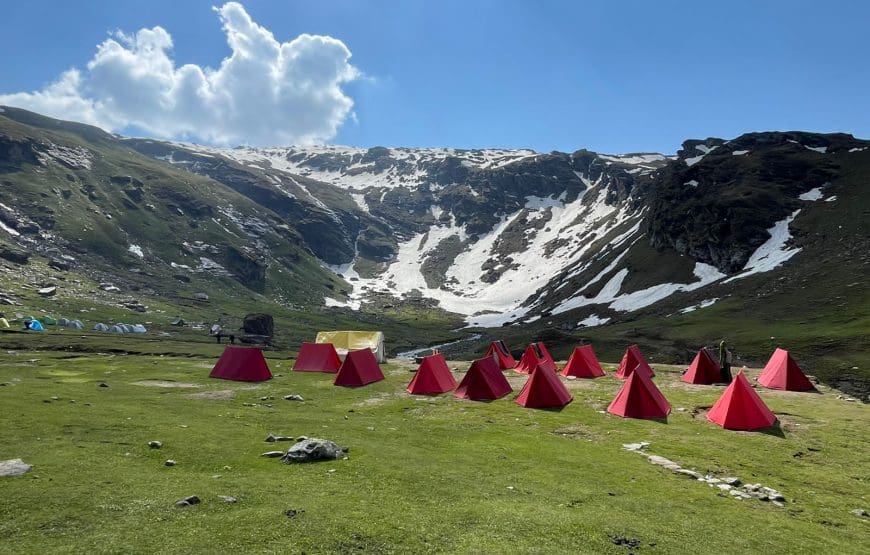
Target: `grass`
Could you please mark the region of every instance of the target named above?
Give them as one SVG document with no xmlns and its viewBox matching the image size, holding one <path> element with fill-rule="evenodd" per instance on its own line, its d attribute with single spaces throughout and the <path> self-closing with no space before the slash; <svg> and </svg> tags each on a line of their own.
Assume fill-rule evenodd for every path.
<svg viewBox="0 0 870 555">
<path fill-rule="evenodd" d="M 870 447 L 864 440 L 869 421 L 865 406 L 836 399 L 836 392 L 823 387 L 821 395 L 760 391 L 763 398 L 780 417 L 782 434 L 729 432 L 693 416 L 693 409 L 712 405 L 722 388 L 685 386 L 678 381 L 678 368 L 656 365 L 656 381 L 675 408 L 667 422 L 625 420 L 601 413 L 621 383 L 612 378 L 570 381 L 575 401 L 560 411 L 527 410 L 513 403 L 514 394 L 493 403 L 462 402 L 451 397 L 419 398 L 404 393 L 412 365 L 394 362 L 384 366 L 386 380 L 358 389 L 333 388 L 329 375 L 289 372 L 292 361 L 275 353 L 269 363 L 276 378 L 260 385 L 208 379 L 215 356 L 195 348 L 185 357 L 14 351 L 0 354 L 0 399 L 6 416 L 0 425 L 0 459 L 21 458 L 35 467 L 23 477 L 0 478 L 0 540 L 6 552 L 292 552 L 691 553 L 864 553 L 868 544 L 867 522 L 848 512 L 868 505 Z M 787 498 L 785 507 L 718 496 L 713 488 L 674 475 L 621 448 L 621 443 L 650 440 L 649 451 L 703 472 L 731 475 L 779 489 Z M 263 441 L 268 434 L 322 436 L 350 447 L 350 460 L 291 466 L 259 455 L 276 447 Z M 199 385 L 195 388 L 165 388 L 136 385 L 143 380 L 162 380 Z M 610 535 L 641 540 L 636 551 L 612 544 Z M 204 502 L 194 507 L 175 508 L 175 500 L 197 494 Z M 291 392 L 305 396 L 301 404 L 280 399 Z M 220 503 L 217 495 L 235 496 L 237 504 Z M 163 441 L 162 450 L 149 449 L 149 440 Z M 523 377 L 508 375 L 517 392 Z M 170 469 L 162 464 L 170 457 L 179 463 Z M 289 519 L 285 510 L 305 510 Z M 218 399 L 192 398 L 206 392 Z M 467 363 L 450 363 L 464 371 Z"/>
</svg>

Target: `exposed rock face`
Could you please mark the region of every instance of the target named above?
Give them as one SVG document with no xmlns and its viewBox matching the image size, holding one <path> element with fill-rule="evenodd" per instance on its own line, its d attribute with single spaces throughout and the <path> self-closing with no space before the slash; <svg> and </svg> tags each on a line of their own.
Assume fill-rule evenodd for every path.
<svg viewBox="0 0 870 555">
<path fill-rule="evenodd" d="M 29 253 L 3 245 L 0 245 L 0 258 L 4 259 L 17 264 L 27 264 L 29 260 Z"/>
<path fill-rule="evenodd" d="M 653 181 L 647 225 L 650 241 L 655 248 L 672 247 L 680 253 L 715 266 L 727 274 L 741 269 L 755 250 L 769 238 L 768 228 L 802 206 L 798 195 L 810 189 L 823 186 L 838 175 L 834 163 L 818 160 L 819 148 L 828 153 L 862 147 L 863 143 L 848 135 L 822 135 L 806 133 L 771 133 L 749 133 L 727 143 L 723 139 L 687 140 L 678 154 L 679 159 L 657 173 Z"/>
<path fill-rule="evenodd" d="M 267 268 L 265 263 L 257 258 L 256 254 L 249 250 L 241 250 L 231 245 L 227 245 L 223 248 L 224 258 L 224 265 L 236 279 L 251 289 L 258 291 L 264 290 L 265 286 L 266 270 Z"/>
</svg>

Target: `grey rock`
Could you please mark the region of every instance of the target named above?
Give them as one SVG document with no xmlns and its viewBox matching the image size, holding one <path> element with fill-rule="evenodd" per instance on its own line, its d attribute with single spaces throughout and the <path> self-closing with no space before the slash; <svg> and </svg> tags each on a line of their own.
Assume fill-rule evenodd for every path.
<svg viewBox="0 0 870 555">
<path fill-rule="evenodd" d="M 679 468 L 681 469 L 675 470 L 675 473 L 687 476 L 695 479 L 699 479 L 702 477 L 699 472 L 683 468 Z"/>
<path fill-rule="evenodd" d="M 107 388 L 110 386 L 104 382 L 101 382 L 99 385 L 99 387 L 103 388 Z"/>
<path fill-rule="evenodd" d="M 726 477 L 722 479 L 724 483 L 725 483 L 732 486 L 740 486 L 742 482 L 739 478 L 735 477 Z"/>
<path fill-rule="evenodd" d="M 723 484 L 719 483 L 721 484 L 716 484 L 716 488 L 717 486 L 720 490 L 727 491 L 732 491 L 732 486 L 731 486 L 727 484 Z"/>
<path fill-rule="evenodd" d="M 162 442 L 154 440 L 153 441 L 149 441 L 148 446 L 153 449 L 158 449 L 162 448 Z"/>
<path fill-rule="evenodd" d="M 265 438 L 265 442 L 267 442 L 272 443 L 277 441 L 277 439 L 274 435 L 270 434 Z"/>
<path fill-rule="evenodd" d="M 231 496 L 219 495 L 218 498 L 222 501 L 230 504 L 237 503 L 237 499 L 236 498 Z"/>
<path fill-rule="evenodd" d="M 656 455 L 649 455 L 648 458 L 649 462 L 661 466 L 678 466 L 676 463 L 666 458 Z"/>
<path fill-rule="evenodd" d="M 286 454 L 282 451 L 270 451 L 266 452 L 261 455 L 262 457 L 275 458 L 281 457 L 285 455 Z"/>
<path fill-rule="evenodd" d="M 284 400 L 293 401 L 304 401 L 304 398 L 300 395 L 294 394 L 290 394 L 292 395 L 287 395 L 283 397 Z"/>
<path fill-rule="evenodd" d="M 623 449 L 630 451 L 639 451 L 649 446 L 651 444 L 648 442 L 638 442 L 636 443 L 630 443 L 622 445 Z"/>
<path fill-rule="evenodd" d="M 5 476 L 19 476 L 28 472 L 32 469 L 32 465 L 25 463 L 22 459 L 13 459 L 0 461 L 0 477 Z"/>
<path fill-rule="evenodd" d="M 854 515 L 858 517 L 865 518 L 870 517 L 870 515 L 867 511 L 862 508 L 857 508 L 850 511 L 850 514 Z"/>
<path fill-rule="evenodd" d="M 176 465 L 177 464 L 175 460 L 169 459 L 164 462 L 164 465 L 168 467 L 172 467 Z"/>
<path fill-rule="evenodd" d="M 296 463 L 304 463 L 325 460 L 333 460 L 341 458 L 347 455 L 348 449 L 340 446 L 329 440 L 314 438 L 310 438 L 298 442 L 289 448 L 286 454 L 282 457 L 282 461 L 289 464 Z"/>
<path fill-rule="evenodd" d="M 176 507 L 183 507 L 195 505 L 201 502 L 200 498 L 194 495 L 193 496 L 189 496 L 178 501 L 175 504 Z"/>
<path fill-rule="evenodd" d="M 773 505 L 780 507 L 784 507 L 785 506 L 783 502 L 774 500 L 772 501 L 771 501 Z"/>
</svg>

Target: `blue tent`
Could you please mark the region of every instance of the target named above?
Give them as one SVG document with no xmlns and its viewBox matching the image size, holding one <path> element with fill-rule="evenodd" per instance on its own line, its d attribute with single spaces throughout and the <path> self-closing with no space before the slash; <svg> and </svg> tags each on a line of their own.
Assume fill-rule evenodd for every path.
<svg viewBox="0 0 870 555">
<path fill-rule="evenodd" d="M 28 329 L 34 331 L 44 331 L 44 328 L 42 324 L 39 320 L 31 320 L 28 325 Z"/>
</svg>

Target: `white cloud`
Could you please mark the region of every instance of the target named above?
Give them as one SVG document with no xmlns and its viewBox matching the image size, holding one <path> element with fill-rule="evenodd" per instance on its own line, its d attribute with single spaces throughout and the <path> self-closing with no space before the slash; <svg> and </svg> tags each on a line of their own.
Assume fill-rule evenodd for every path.
<svg viewBox="0 0 870 555">
<path fill-rule="evenodd" d="M 332 37 L 303 34 L 288 42 L 278 42 L 270 31 L 254 22 L 240 3 L 228 2 L 216 10 L 232 53 L 216 69 L 189 64 L 177 68 L 172 56 L 173 39 L 164 28 L 141 29 L 132 36 L 117 31 L 100 45 L 84 71 L 71 69 L 63 73 L 56 81 L 39 91 L 0 95 L 0 103 L 28 109 L 54 117 L 85 122 L 112 130 L 135 127 L 159 137 L 196 139 L 219 144 L 279 145 L 322 142 L 334 137 L 339 127 L 352 113 L 353 101 L 342 89 L 342 85 L 359 77 L 359 71 L 348 62 L 352 54 L 343 42 Z"/>
</svg>

